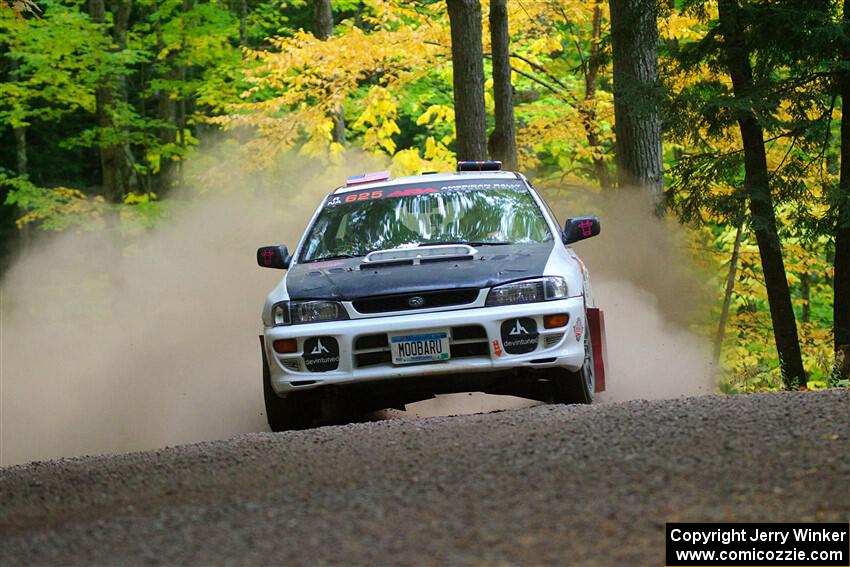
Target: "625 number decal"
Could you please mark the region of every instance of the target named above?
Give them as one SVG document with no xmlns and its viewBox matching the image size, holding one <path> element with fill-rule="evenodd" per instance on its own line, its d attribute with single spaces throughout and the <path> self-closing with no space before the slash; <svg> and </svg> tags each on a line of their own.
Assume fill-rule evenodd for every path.
<svg viewBox="0 0 850 567">
<path fill-rule="evenodd" d="M 384 193 L 381 189 L 376 191 L 364 192 L 348 195 L 344 198 L 346 203 L 350 203 L 358 201 L 363 201 L 379 199 L 383 197 Z"/>
</svg>

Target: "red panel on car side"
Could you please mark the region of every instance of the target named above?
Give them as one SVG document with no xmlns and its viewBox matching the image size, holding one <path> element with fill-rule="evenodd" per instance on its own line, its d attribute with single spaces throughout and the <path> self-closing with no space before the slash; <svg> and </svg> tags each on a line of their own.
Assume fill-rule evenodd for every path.
<svg viewBox="0 0 850 567">
<path fill-rule="evenodd" d="M 600 392 L 605 390 L 605 370 L 607 366 L 607 349 L 605 337 L 605 332 L 604 313 L 601 309 L 595 308 L 587 308 L 587 314 L 588 324 L 591 337 L 591 343 L 593 351 L 595 379 L 595 392 Z"/>
</svg>

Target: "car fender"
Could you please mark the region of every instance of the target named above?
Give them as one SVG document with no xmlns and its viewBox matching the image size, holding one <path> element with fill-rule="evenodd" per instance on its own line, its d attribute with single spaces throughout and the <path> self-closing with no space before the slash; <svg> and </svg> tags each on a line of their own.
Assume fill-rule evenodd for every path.
<svg viewBox="0 0 850 567">
<path fill-rule="evenodd" d="M 272 315 L 272 309 L 275 304 L 279 302 L 288 300 L 289 297 L 286 286 L 287 272 L 281 279 L 273 290 L 270 292 L 265 301 L 262 313 L 262 319 L 264 326 L 268 327 L 273 326 Z"/>
<path fill-rule="evenodd" d="M 601 309 L 589 306 L 586 310 L 587 323 L 590 334 L 593 357 L 595 385 L 595 392 L 601 392 L 605 390 L 606 370 L 608 366 L 607 355 L 607 348 L 605 330 L 604 313 Z"/>
<path fill-rule="evenodd" d="M 582 271 L 582 264 L 562 243 L 556 242 L 553 247 L 545 267 L 542 275 L 556 275 L 564 277 L 567 283 L 568 296 L 575 297 L 585 295 L 584 277 Z"/>
</svg>

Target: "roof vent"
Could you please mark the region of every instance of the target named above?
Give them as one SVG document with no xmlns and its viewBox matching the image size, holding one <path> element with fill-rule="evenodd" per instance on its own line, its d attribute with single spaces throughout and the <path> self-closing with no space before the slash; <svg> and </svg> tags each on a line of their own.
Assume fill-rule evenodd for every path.
<svg viewBox="0 0 850 567">
<path fill-rule="evenodd" d="M 390 171 L 381 171 L 379 172 L 366 173 L 356 176 L 352 176 L 347 178 L 346 186 L 350 186 L 381 181 L 384 181 L 390 179 Z"/>
<path fill-rule="evenodd" d="M 493 160 L 491 161 L 458 161 L 457 166 L 457 171 L 461 172 L 472 171 L 501 171 L 502 167 L 502 162 Z"/>
</svg>

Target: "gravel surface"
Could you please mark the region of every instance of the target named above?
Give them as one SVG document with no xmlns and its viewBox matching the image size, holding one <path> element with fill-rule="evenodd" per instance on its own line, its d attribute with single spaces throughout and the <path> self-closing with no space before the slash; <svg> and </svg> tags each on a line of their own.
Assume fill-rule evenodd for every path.
<svg viewBox="0 0 850 567">
<path fill-rule="evenodd" d="M 582 406 L 543 406 L 471 416 L 387 420 L 279 434 L 250 434 L 227 440 L 123 455 L 65 459 L 0 469 L 0 565 L 89 563 L 106 564 L 502 564 L 663 565 L 665 521 L 850 521 L 850 390 L 729 397 L 705 397 Z"/>
</svg>

